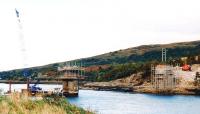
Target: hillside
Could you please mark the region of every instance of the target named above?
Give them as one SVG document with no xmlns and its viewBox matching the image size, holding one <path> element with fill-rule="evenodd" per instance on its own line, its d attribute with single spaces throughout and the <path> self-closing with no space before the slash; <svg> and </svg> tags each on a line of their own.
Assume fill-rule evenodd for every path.
<svg viewBox="0 0 200 114">
<path fill-rule="evenodd" d="M 160 62 L 161 60 L 161 49 L 163 48 L 167 48 L 167 54 L 168 62 L 173 61 L 171 60 L 176 60 L 180 61 L 181 56 L 182 57 L 188 57 L 189 59 L 188 64 L 195 63 L 193 62 L 194 56 L 200 55 L 200 41 L 193 41 L 191 42 L 186 42 L 167 44 L 162 45 L 158 44 L 154 45 L 144 45 L 116 51 L 107 53 L 104 54 L 91 57 L 82 59 L 82 60 L 73 60 L 80 64 L 80 61 L 81 61 L 88 70 L 85 74 L 90 77 L 92 76 L 96 76 L 91 79 L 92 80 L 96 81 L 99 76 L 102 76 L 106 78 L 107 78 L 108 76 L 109 80 L 116 79 L 129 75 L 133 73 L 141 72 L 141 70 L 148 69 L 149 65 L 145 63 L 154 62 Z M 56 63 L 43 66 L 28 68 L 29 73 L 27 74 L 32 77 L 32 78 L 37 77 L 38 73 L 44 74 L 48 76 L 53 76 L 57 75 L 57 67 L 60 66 L 64 66 L 66 62 L 62 62 L 60 63 Z M 3 79 L 9 79 L 24 80 L 23 74 L 24 70 L 24 69 L 16 69 L 18 70 L 5 71 L 0 73 L 0 77 Z M 100 81 L 107 80 L 107 79 L 102 78 L 104 79 L 99 79 Z M 196 61 L 195 62 L 199 63 L 200 61 L 200 60 Z M 90 69 L 95 69 L 94 71 Z"/>
<path fill-rule="evenodd" d="M 163 48 L 167 48 L 167 57 L 170 58 L 178 58 L 186 56 L 190 56 L 199 55 L 200 53 L 200 41 L 195 41 L 191 42 L 185 42 L 168 44 L 160 45 L 161 44 L 153 45 L 144 45 L 137 47 L 127 48 L 129 49 L 120 50 L 104 54 L 88 58 L 83 59 L 83 63 L 84 62 L 86 66 L 96 65 L 100 65 L 116 63 L 123 64 L 121 63 L 136 62 L 143 62 L 156 60 L 160 61 L 161 59 L 161 49 Z"/>
</svg>

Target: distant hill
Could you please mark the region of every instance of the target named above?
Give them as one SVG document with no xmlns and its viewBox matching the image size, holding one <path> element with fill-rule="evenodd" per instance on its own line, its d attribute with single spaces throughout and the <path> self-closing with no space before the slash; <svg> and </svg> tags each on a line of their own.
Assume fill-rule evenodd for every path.
<svg viewBox="0 0 200 114">
<path fill-rule="evenodd" d="M 167 56 L 168 60 L 175 59 L 179 59 L 182 57 L 191 57 L 195 56 L 200 55 L 200 39 L 199 41 L 185 42 L 167 44 L 145 45 L 140 46 L 116 51 L 107 53 L 104 54 L 78 60 L 72 60 L 78 62 L 79 64 L 81 60 L 85 67 L 94 66 L 99 66 L 112 64 L 119 64 L 136 63 L 143 62 L 143 63 L 151 61 L 161 61 L 161 49 L 163 48 L 167 48 Z M 36 77 L 39 72 L 48 76 L 52 76 L 56 75 L 57 67 L 65 65 L 66 61 L 64 62 L 51 64 L 37 67 L 29 68 L 29 75 L 33 77 Z M 23 69 L 16 69 L 18 70 L 5 71 L 0 73 L 0 77 L 3 79 L 9 79 L 11 78 L 24 80 L 23 73 Z M 95 67 L 94 67 L 90 67 L 90 69 L 99 69 Z M 132 66 L 133 68 L 136 66 Z"/>
<path fill-rule="evenodd" d="M 86 66 L 96 65 L 100 65 L 116 63 L 123 64 L 123 63 L 136 62 L 143 62 L 156 60 L 159 61 L 161 60 L 161 49 L 163 48 L 167 48 L 167 57 L 168 59 L 184 57 L 185 56 L 191 56 L 200 55 L 200 41 L 194 41 L 190 42 L 187 42 L 175 43 L 160 45 L 161 44 L 151 45 L 143 45 L 138 47 L 134 47 L 122 50 L 115 51 L 92 57 L 88 58 L 86 58 L 82 60 Z"/>
</svg>

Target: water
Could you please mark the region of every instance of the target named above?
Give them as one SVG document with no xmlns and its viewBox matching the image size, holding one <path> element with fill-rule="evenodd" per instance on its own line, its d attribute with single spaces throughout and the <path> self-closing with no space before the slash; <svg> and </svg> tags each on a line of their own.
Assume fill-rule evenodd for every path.
<svg viewBox="0 0 200 114">
<path fill-rule="evenodd" d="M 62 85 L 58 84 L 38 84 L 37 86 L 41 87 L 43 90 L 48 91 L 53 91 L 55 87 L 56 88 L 62 88 Z M 16 91 L 21 92 L 21 89 L 26 89 L 27 88 L 27 84 L 12 84 L 11 89 L 12 91 Z M 3 93 L 7 92 L 9 88 L 9 84 L 6 84 L 0 83 L 0 89 L 2 92 Z M 32 85 L 34 84 L 29 84 Z"/>
<path fill-rule="evenodd" d="M 86 109 L 88 109 L 96 112 L 99 114 L 200 114 L 200 97 L 198 96 L 185 96 L 181 95 L 167 96 L 144 94 L 135 94 L 119 92 L 105 91 L 82 90 L 81 90 L 79 92 L 79 97 L 69 98 L 68 99 L 70 103 L 75 104 Z M 45 90 L 53 90 L 53 88 L 63 87 L 61 86 L 63 85 L 53 85 L 41 84 L 39 86 L 41 87 Z M 19 91 L 23 88 L 25 89 L 26 88 L 26 84 L 13 84 L 12 86 L 12 90 Z M 0 89 L 4 91 L 3 92 L 7 91 L 9 87 L 8 84 L 0 84 Z"/>
<path fill-rule="evenodd" d="M 75 98 L 67 98 L 70 102 L 86 109 L 89 109 L 95 111 L 100 114 L 200 114 L 200 97 L 196 96 L 184 96 L 180 95 L 168 96 L 164 96 L 145 94 L 135 94 L 118 92 L 106 91 L 102 91 L 84 90 L 80 90 L 79 97 Z"/>
</svg>

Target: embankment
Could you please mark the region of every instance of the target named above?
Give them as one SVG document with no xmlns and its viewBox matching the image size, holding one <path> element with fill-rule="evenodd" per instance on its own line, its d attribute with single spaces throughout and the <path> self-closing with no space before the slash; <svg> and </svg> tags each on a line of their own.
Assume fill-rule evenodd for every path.
<svg viewBox="0 0 200 114">
<path fill-rule="evenodd" d="M 175 87 L 171 90 L 159 90 L 159 91 L 153 88 L 148 80 L 142 79 L 142 76 L 139 74 L 134 74 L 130 76 L 129 77 L 115 80 L 108 82 L 92 82 L 84 84 L 81 88 L 82 89 L 102 90 L 107 91 L 122 91 L 126 92 L 141 93 L 159 94 L 163 94 L 174 95 L 178 94 L 181 95 L 200 95 L 200 87 L 194 86 L 193 83 L 190 82 L 190 83 L 183 82 L 179 85 Z M 183 83 L 185 84 L 182 84 Z"/>
<path fill-rule="evenodd" d="M 3 114 L 94 114 L 94 113 L 83 109 L 69 103 L 67 101 L 65 98 L 57 97 L 53 96 L 43 97 L 43 99 L 33 99 L 22 95 L 18 93 L 12 93 L 11 95 L 7 96 L 0 96 L 0 113 Z"/>
</svg>

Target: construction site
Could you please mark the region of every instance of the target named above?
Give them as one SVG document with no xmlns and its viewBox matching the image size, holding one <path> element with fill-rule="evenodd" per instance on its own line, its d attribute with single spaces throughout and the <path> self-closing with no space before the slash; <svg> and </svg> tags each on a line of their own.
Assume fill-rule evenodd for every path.
<svg viewBox="0 0 200 114">
<path fill-rule="evenodd" d="M 37 78 L 33 79 L 31 79 L 30 72 L 28 68 L 27 55 L 27 51 L 25 43 L 24 35 L 23 30 L 23 26 L 21 18 L 21 14 L 18 9 L 15 8 L 16 18 L 17 16 L 18 31 L 19 35 L 20 49 L 23 61 L 23 65 L 24 69 L 23 72 L 23 76 L 26 80 L 27 78 L 26 85 L 27 85 L 26 89 L 23 87 L 20 92 L 29 96 L 40 96 L 56 94 L 62 96 L 78 96 L 79 88 L 79 80 L 82 80 L 83 78 L 83 65 L 81 61 L 81 59 L 79 62 L 73 61 L 75 62 L 66 62 L 64 66 L 58 66 L 56 73 L 53 77 L 53 79 L 53 80 L 54 81 L 49 81 L 52 77 L 49 77 L 43 74 L 39 73 L 37 73 Z M 53 84 L 62 85 L 61 89 L 60 86 L 52 89 L 50 91 L 46 90 L 43 90 L 43 88 L 39 87 L 39 84 L 43 83 L 46 82 L 49 84 L 52 82 Z M 13 84 L 14 80 L 4 80 L 3 83 L 9 83 L 9 87 L 7 92 L 4 94 L 8 95 L 16 91 L 12 89 L 12 82 Z M 22 83 L 25 83 L 25 81 L 22 81 Z"/>
<path fill-rule="evenodd" d="M 75 62 L 75 64 L 69 63 L 71 64 L 66 63 L 66 66 L 62 67 L 58 67 L 57 72 L 59 75 L 55 76 L 54 75 L 53 84 L 52 81 L 47 81 L 50 80 L 52 78 L 45 75 L 38 74 L 38 76 L 34 81 L 28 77 L 26 82 L 27 86 L 26 89 L 21 89 L 20 92 L 29 96 L 39 96 L 41 97 L 47 95 L 51 95 L 55 94 L 61 96 L 69 97 L 74 96 L 78 96 L 79 90 L 79 81 L 84 79 L 83 72 L 84 74 L 82 66 L 78 66 Z M 44 84 L 45 81 L 49 82 L 47 83 L 50 84 L 58 85 L 48 90 L 43 89 L 45 88 L 40 87 L 40 84 Z M 13 92 L 15 92 L 16 91 L 12 89 L 12 85 L 13 81 L 11 80 L 7 81 L 3 83 L 9 83 L 9 88 L 7 92 L 4 94 L 9 94 Z M 62 86 L 62 87 L 60 86 L 61 84 Z M 79 65 L 81 65 L 80 63 Z"/>
<path fill-rule="evenodd" d="M 187 57 L 182 57 L 181 60 L 185 62 L 182 66 L 180 63 L 172 64 L 168 63 L 167 60 L 167 50 L 166 48 L 162 48 L 162 55 L 161 59 L 162 61 L 158 64 L 152 64 L 151 67 L 150 85 L 144 85 L 144 87 L 150 88 L 150 91 L 156 91 L 156 93 L 160 93 L 164 91 L 172 91 L 177 89 L 178 88 L 190 88 L 195 89 L 200 87 L 200 64 L 190 64 L 192 65 L 187 64 Z M 65 66 L 58 66 L 57 70 L 57 74 L 53 77 L 55 81 L 53 82 L 55 83 L 62 84 L 62 88 L 54 88 L 54 90 L 48 91 L 43 91 L 42 87 L 37 87 L 41 80 L 49 80 L 50 78 L 44 75 L 38 73 L 37 80 L 32 86 L 30 85 L 31 79 L 29 75 L 28 74 L 28 69 L 24 69 L 23 75 L 27 80 L 27 88 L 22 90 L 21 92 L 33 96 L 49 94 L 58 94 L 64 96 L 78 96 L 79 86 L 79 81 L 83 79 L 84 75 L 84 68 L 82 63 L 79 59 L 79 63 L 75 62 L 69 62 L 64 65 Z M 22 22 L 20 18 L 20 14 L 18 10 L 16 9 L 15 9 L 17 20 L 17 21 L 19 28 L 19 38 L 21 49 L 21 53 L 23 57 L 23 64 L 24 68 L 27 68 L 28 66 L 26 51 L 26 47 L 24 39 Z M 7 93 L 11 93 L 12 84 L 13 80 L 9 80 L 11 81 L 8 81 L 9 85 L 9 89 Z M 200 60 L 199 56 L 195 56 L 195 60 Z M 136 88 L 132 86 L 128 88 Z"/>
<path fill-rule="evenodd" d="M 184 66 L 180 66 L 180 64 L 173 65 L 167 64 L 167 49 L 163 48 L 162 51 L 162 63 L 157 65 L 151 65 L 151 87 L 155 92 L 160 93 L 165 92 L 174 91 L 182 89 L 197 89 L 199 88 L 200 80 L 200 73 L 199 75 L 200 69 L 200 65 L 198 64 L 188 65 L 186 61 L 187 61 L 187 57 L 180 58 L 184 61 Z M 198 57 L 195 58 L 198 60 Z"/>
</svg>

